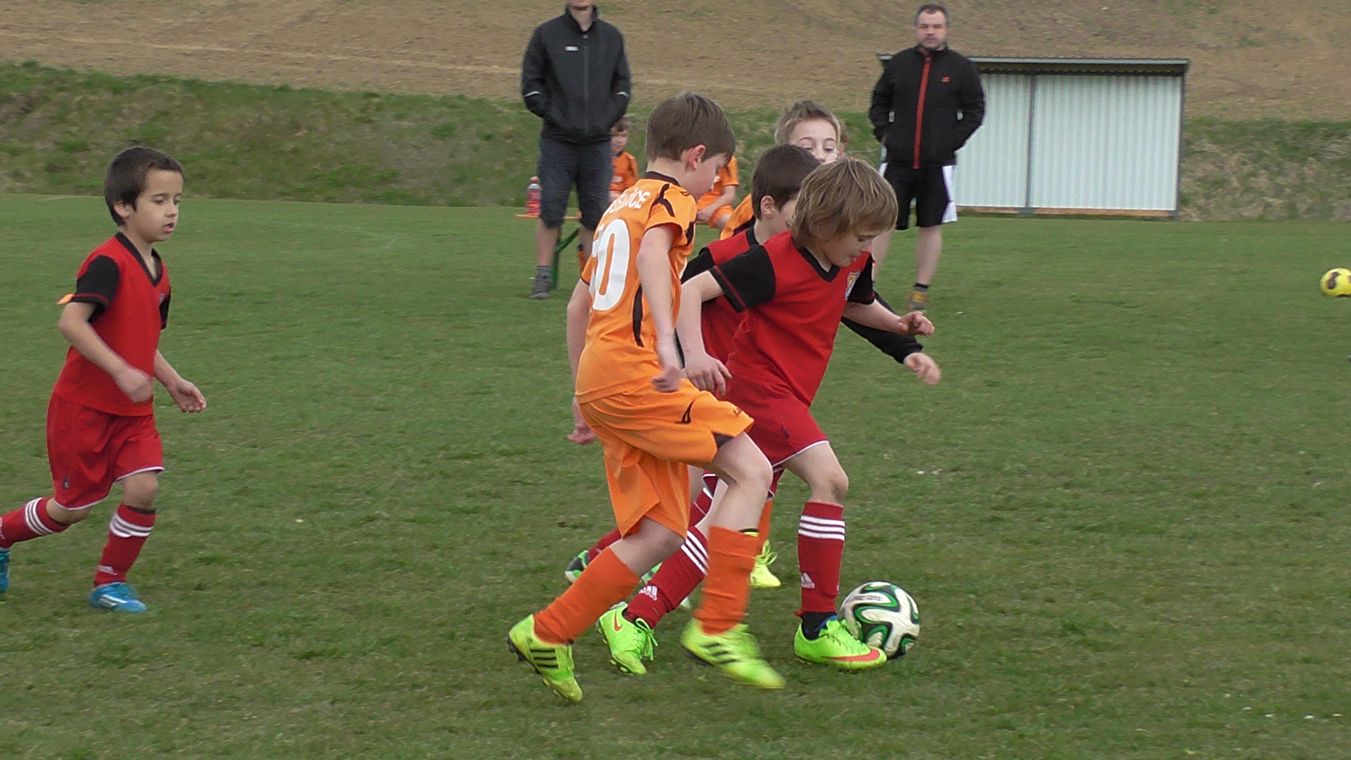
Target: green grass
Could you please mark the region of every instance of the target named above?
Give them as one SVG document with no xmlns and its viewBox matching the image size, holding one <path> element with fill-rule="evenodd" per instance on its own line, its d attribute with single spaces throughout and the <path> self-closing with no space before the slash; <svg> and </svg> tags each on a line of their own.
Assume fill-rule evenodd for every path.
<svg viewBox="0 0 1351 760">
<path fill-rule="evenodd" d="M 108 159 L 123 147 L 140 142 L 169 151 L 184 162 L 197 197 L 472 206 L 519 206 L 537 158 L 539 122 L 517 102 L 448 97 L 323 91 L 143 76 L 121 77 L 25 64 L 0 63 L 0 192 L 95 194 Z M 1186 124 L 1180 210 L 1187 219 L 1351 219 L 1351 122 L 1192 120 Z M 749 109 L 729 113 L 738 137 L 743 186 L 748 186 L 756 156 L 772 142 L 773 109 Z M 840 113 L 849 128 L 854 155 L 872 157 L 877 151 L 865 113 Z M 644 108 L 638 108 L 629 150 L 642 159 Z"/>
<path fill-rule="evenodd" d="M 161 483 L 162 517 L 133 576 L 153 613 L 129 620 L 89 611 L 83 601 L 110 505 L 69 533 L 16 547 L 11 591 L 1 606 L 0 757 L 815 757 L 837 754 L 925 758 L 1330 758 L 1351 746 L 1346 504 L 1350 302 L 1317 295 L 1318 274 L 1349 261 L 1340 225 L 1305 223 L 1190 224 L 973 218 L 950 227 L 932 315 L 940 333 L 928 343 L 946 376 L 930 389 L 850 335 L 843 336 L 816 408 L 852 478 L 844 583 L 884 577 L 909 589 L 925 613 L 921 642 L 903 662 L 852 677 L 800 665 L 791 658 L 793 587 L 753 595 L 750 622 L 790 684 L 783 693 L 759 693 L 725 684 L 681 655 L 669 620 L 648 678 L 614 675 L 594 634 L 576 647 L 585 704 L 562 707 L 504 649 L 507 626 L 560 591 L 565 561 L 610 525 L 598 450 L 570 446 L 561 299 L 528 301 L 531 228 L 503 210 L 193 200 L 191 181 L 181 231 L 162 247 L 175 283 L 174 313 L 161 349 L 211 402 L 204 416 L 181 416 L 159 399 L 170 470 Z M 0 504 L 10 509 L 46 490 L 43 409 L 63 351 L 54 305 L 85 252 L 109 233 L 99 199 L 0 195 L 6 393 L 0 400 Z M 795 577 L 794 515 L 805 492 L 789 481 L 773 528 L 783 578 Z M 898 237 L 880 289 L 899 298 L 909 272 L 910 235 Z"/>
</svg>

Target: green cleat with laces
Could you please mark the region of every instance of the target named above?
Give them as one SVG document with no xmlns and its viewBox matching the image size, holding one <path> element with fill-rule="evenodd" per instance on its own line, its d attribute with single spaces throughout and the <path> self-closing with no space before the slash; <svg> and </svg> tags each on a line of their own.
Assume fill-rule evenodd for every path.
<svg viewBox="0 0 1351 760">
<path fill-rule="evenodd" d="M 597 623 L 597 629 L 605 639 L 611 653 L 610 661 L 621 673 L 639 676 L 647 674 L 643 662 L 654 660 L 654 650 L 657 644 L 652 630 L 644 620 L 632 622 L 622 615 L 628 605 L 621 604 L 606 612 Z"/>
<path fill-rule="evenodd" d="M 756 557 L 754 566 L 750 575 L 750 585 L 752 589 L 768 589 L 777 588 L 782 585 L 780 580 L 769 570 L 769 566 L 775 562 L 778 554 L 771 550 L 769 541 L 766 540 L 760 552 Z"/>
<path fill-rule="evenodd" d="M 716 668 L 729 678 L 739 683 L 765 689 L 782 689 L 786 681 L 761 656 L 757 643 L 745 624 L 740 624 L 727 631 L 717 634 L 706 634 L 698 620 L 691 620 L 682 634 L 681 644 L 691 655 L 700 661 Z"/>
<path fill-rule="evenodd" d="M 527 663 L 558 696 L 572 703 L 581 703 L 583 692 L 574 677 L 574 667 L 571 645 L 555 645 L 543 641 L 535 634 L 533 614 L 515 624 L 510 630 L 507 639 L 509 650 L 515 654 L 519 660 Z"/>
<path fill-rule="evenodd" d="M 887 661 L 886 656 L 881 650 L 863 643 L 851 635 L 839 618 L 832 617 L 822 628 L 815 639 L 807 639 L 801 625 L 797 629 L 794 644 L 794 653 L 801 661 L 817 664 L 823 664 L 851 671 L 870 669 L 884 665 Z"/>
</svg>

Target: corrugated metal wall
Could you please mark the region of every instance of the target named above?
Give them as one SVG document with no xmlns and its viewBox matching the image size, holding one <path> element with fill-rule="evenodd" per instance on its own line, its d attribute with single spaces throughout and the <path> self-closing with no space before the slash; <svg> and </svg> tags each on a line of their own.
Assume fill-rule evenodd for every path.
<svg viewBox="0 0 1351 760">
<path fill-rule="evenodd" d="M 965 206 L 1174 212 L 1177 207 L 1179 139 L 1183 79 L 1175 76 L 1023 75 L 995 74 L 983 77 L 987 98 L 986 122 L 960 154 L 956 179 L 958 202 Z"/>
</svg>

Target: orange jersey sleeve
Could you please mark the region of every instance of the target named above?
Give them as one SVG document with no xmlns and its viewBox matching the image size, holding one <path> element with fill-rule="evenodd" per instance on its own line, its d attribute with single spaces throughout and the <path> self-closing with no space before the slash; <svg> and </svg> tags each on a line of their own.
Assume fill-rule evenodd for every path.
<svg viewBox="0 0 1351 760">
<path fill-rule="evenodd" d="M 634 156 L 626 151 L 622 152 L 614 157 L 612 181 L 610 188 L 611 192 L 621 193 L 634 185 L 638 180 L 637 162 Z"/>
<path fill-rule="evenodd" d="M 698 200 L 697 208 L 702 209 L 714 203 L 728 186 L 734 187 L 739 185 L 738 172 L 736 158 L 732 156 L 725 167 L 719 171 L 711 189 Z"/>
<path fill-rule="evenodd" d="M 724 239 L 732 237 L 746 224 L 754 220 L 752 197 L 747 194 L 734 210 L 732 216 L 723 228 L 718 239 Z"/>
<path fill-rule="evenodd" d="M 696 208 L 693 197 L 671 179 L 643 178 L 617 198 L 598 222 L 590 258 L 584 268 L 582 280 L 588 285 L 592 300 L 585 344 L 578 367 L 576 395 L 583 402 L 646 385 L 661 370 L 655 349 L 656 329 L 639 286 L 637 259 L 643 238 L 649 230 L 666 225 L 674 227 L 675 241 L 667 253 L 673 311 L 679 311 L 680 277 L 693 245 Z"/>
</svg>

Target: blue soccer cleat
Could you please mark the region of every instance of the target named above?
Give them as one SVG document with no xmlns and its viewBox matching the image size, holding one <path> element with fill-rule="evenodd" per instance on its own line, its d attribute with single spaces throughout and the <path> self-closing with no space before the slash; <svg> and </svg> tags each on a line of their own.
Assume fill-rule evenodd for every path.
<svg viewBox="0 0 1351 760">
<path fill-rule="evenodd" d="M 135 591 L 128 584 L 121 582 L 115 582 L 95 587 L 90 596 L 90 603 L 93 608 L 125 613 L 141 613 L 146 611 L 147 607 L 138 597 Z"/>
<path fill-rule="evenodd" d="M 0 549 L 0 594 L 6 593 L 9 586 L 9 579 L 8 572 L 10 553 L 10 549 Z"/>
</svg>

